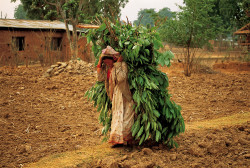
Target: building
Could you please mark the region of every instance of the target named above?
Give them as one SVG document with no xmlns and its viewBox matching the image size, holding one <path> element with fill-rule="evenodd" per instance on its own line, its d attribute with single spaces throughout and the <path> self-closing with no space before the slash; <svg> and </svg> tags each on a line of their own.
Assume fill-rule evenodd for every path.
<svg viewBox="0 0 250 168">
<path fill-rule="evenodd" d="M 238 44 L 242 46 L 247 46 L 249 51 L 250 47 L 250 23 L 249 23 L 247 24 L 243 27 L 235 32 L 234 31 L 234 35 L 238 35 L 239 37 Z"/>
<path fill-rule="evenodd" d="M 70 49 L 69 44 L 66 33 L 65 24 L 59 21 L 37 20 L 27 20 L 5 19 L 0 19 L 0 66 L 7 65 L 11 65 L 11 66 L 23 64 L 41 63 L 43 65 L 50 65 L 56 62 L 61 61 L 70 61 Z M 78 41 L 78 57 L 83 60 L 88 62 L 92 60 L 90 56 L 90 47 L 88 47 L 86 38 L 82 37 Z M 70 25 L 69 29 L 72 30 L 72 26 Z M 80 31 L 79 34 L 80 37 Z"/>
</svg>

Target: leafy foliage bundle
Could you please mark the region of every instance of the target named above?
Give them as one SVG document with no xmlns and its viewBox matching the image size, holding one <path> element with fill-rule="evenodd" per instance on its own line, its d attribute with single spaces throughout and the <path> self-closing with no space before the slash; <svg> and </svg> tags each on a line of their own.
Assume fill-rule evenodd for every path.
<svg viewBox="0 0 250 168">
<path fill-rule="evenodd" d="M 183 118 L 180 112 L 181 108 L 171 100 L 167 89 L 168 85 L 168 79 L 166 74 L 158 70 L 157 68 L 159 64 L 170 66 L 170 60 L 173 56 L 172 52 L 168 51 L 162 54 L 158 51 L 162 45 L 159 34 L 157 33 L 155 28 L 148 29 L 142 26 L 134 27 L 127 23 L 122 23 L 118 21 L 114 24 L 107 19 L 103 19 L 103 23 L 98 30 L 89 30 L 87 37 L 89 43 L 91 40 L 93 44 L 92 49 L 98 62 L 102 49 L 109 45 L 121 54 L 128 65 L 128 79 L 133 99 L 135 103 L 134 108 L 136 114 L 136 118 L 132 130 L 132 134 L 135 138 L 140 140 L 139 145 L 150 139 L 159 142 L 167 143 L 170 147 L 177 146 L 177 143 L 172 138 L 185 130 L 185 126 Z M 112 118 L 111 109 L 112 105 L 105 91 L 104 84 L 99 82 L 97 82 L 86 94 L 88 98 L 94 101 L 98 111 L 101 111 L 99 118 L 104 127 L 103 132 L 106 135 L 110 129 L 110 123 Z"/>
</svg>

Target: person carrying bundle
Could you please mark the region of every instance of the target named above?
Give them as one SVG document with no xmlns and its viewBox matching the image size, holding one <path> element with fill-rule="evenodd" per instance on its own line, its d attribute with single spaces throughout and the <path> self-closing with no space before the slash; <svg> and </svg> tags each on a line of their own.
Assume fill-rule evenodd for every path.
<svg viewBox="0 0 250 168">
<path fill-rule="evenodd" d="M 110 134 L 109 141 L 112 145 L 112 147 L 116 147 L 124 145 L 131 144 L 133 139 L 131 129 L 134 123 L 134 115 L 135 113 L 133 109 L 134 101 L 133 103 L 132 95 L 129 88 L 128 77 L 128 70 L 126 62 L 123 59 L 119 52 L 116 52 L 112 47 L 108 46 L 104 49 L 103 48 L 97 67 L 97 81 L 104 81 L 106 90 L 108 96 L 112 102 L 112 113 L 111 130 Z"/>
</svg>

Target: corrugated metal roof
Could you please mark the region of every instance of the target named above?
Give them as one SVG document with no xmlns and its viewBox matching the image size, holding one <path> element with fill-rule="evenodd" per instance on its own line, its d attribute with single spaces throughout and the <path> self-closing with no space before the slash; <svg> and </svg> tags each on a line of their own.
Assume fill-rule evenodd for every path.
<svg viewBox="0 0 250 168">
<path fill-rule="evenodd" d="M 33 29 L 59 29 L 66 30 L 64 22 L 58 21 L 40 20 L 27 20 L 9 19 L 0 19 L 0 27 L 11 28 L 16 28 Z M 71 31 L 73 30 L 72 25 L 69 25 L 70 32 Z"/>
</svg>

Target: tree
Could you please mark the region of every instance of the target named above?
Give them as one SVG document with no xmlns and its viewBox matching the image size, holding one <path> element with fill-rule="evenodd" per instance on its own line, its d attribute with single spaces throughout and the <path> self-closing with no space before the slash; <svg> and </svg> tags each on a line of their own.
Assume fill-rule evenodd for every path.
<svg viewBox="0 0 250 168">
<path fill-rule="evenodd" d="M 173 12 L 167 7 L 164 8 L 160 10 L 159 10 L 158 14 L 160 18 L 165 18 L 166 16 L 169 20 L 173 15 Z"/>
<path fill-rule="evenodd" d="M 16 19 L 26 19 L 27 20 L 28 19 L 27 14 L 24 9 L 22 4 L 19 4 L 17 8 L 15 8 L 14 17 Z"/>
<path fill-rule="evenodd" d="M 27 13 L 27 17 L 33 20 L 56 20 L 58 17 L 55 6 L 52 6 L 48 4 L 43 0 L 20 0 L 22 4 L 24 9 Z M 50 0 L 50 2 L 54 2 L 57 0 Z M 16 2 L 16 0 L 11 0 L 11 2 Z"/>
<path fill-rule="evenodd" d="M 153 15 L 157 14 L 155 13 L 157 12 L 153 9 L 141 9 L 138 13 L 138 19 L 134 21 L 134 24 L 137 25 L 142 24 L 140 25 L 148 26 L 152 26 L 153 28 L 154 24 L 154 20 Z"/>
<path fill-rule="evenodd" d="M 231 28 L 238 29 L 242 27 L 246 24 L 250 22 L 249 11 L 250 6 L 248 5 L 250 4 L 248 0 L 216 0 L 215 2 L 218 4 L 217 9 L 217 10 L 223 21 L 223 25 L 224 23 L 226 26 L 226 28 Z"/>
<path fill-rule="evenodd" d="M 69 40 L 71 52 L 71 58 L 76 59 L 78 54 L 77 41 L 78 41 L 77 30 L 76 26 L 81 22 L 89 21 L 93 17 L 97 14 L 101 14 L 106 15 L 110 17 L 119 17 L 120 11 L 120 7 L 124 7 L 128 0 L 108 0 L 104 1 L 92 0 L 21 0 L 25 10 L 29 18 L 34 19 L 62 20 L 64 21 L 68 40 Z M 69 28 L 69 24 L 71 24 L 73 28 L 72 33 L 72 37 Z M 10 1 L 14 2 L 17 0 L 12 0 Z"/>
<path fill-rule="evenodd" d="M 167 18 L 171 18 L 173 16 L 173 12 L 168 8 L 166 7 L 158 11 L 157 13 L 154 9 L 141 9 L 138 13 L 138 18 L 134 22 L 135 25 L 139 25 L 140 24 L 146 26 L 154 26 L 159 22 L 161 22 Z"/>
<path fill-rule="evenodd" d="M 250 22 L 250 16 L 248 12 L 249 10 L 249 4 L 247 0 L 216 0 L 212 1 L 214 2 L 213 12 L 208 13 L 211 17 L 218 16 L 221 18 L 221 22 L 217 22 L 217 27 L 220 27 L 222 31 L 221 32 L 218 36 L 217 38 L 221 41 L 225 38 L 232 35 L 236 30 L 242 27 L 246 24 Z"/>
<path fill-rule="evenodd" d="M 214 5 L 211 0 L 185 0 L 184 2 L 186 6 L 179 6 L 182 10 L 181 12 L 177 13 L 176 17 L 173 18 L 166 21 L 163 26 L 161 26 L 160 30 L 163 40 L 176 45 L 184 48 L 184 74 L 187 76 L 191 76 L 191 71 L 193 62 L 197 49 L 209 44 L 208 42 L 210 39 L 214 39 L 216 35 L 219 30 L 216 26 L 217 21 L 218 22 L 219 18 L 210 16 L 209 13 L 214 11 L 212 9 Z"/>
</svg>

